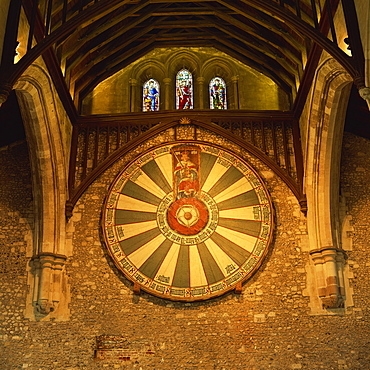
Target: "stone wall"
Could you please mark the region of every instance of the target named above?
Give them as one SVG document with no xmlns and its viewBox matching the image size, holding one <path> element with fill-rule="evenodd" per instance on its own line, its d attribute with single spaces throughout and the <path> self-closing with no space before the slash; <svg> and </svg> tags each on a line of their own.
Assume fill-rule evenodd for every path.
<svg viewBox="0 0 370 370">
<path fill-rule="evenodd" d="M 1 228 L 5 230 L 2 247 L 10 255 L 13 248 L 19 255 L 18 259 L 9 259 L 9 272 L 17 262 L 23 266 L 16 274 L 2 273 L 1 286 L 1 304 L 0 369 L 61 369 L 66 370 L 89 369 L 149 369 L 164 370 L 183 369 L 254 370 L 277 369 L 368 369 L 370 361 L 369 340 L 369 287 L 368 276 L 370 262 L 366 249 L 369 236 L 368 226 L 370 217 L 369 196 L 370 141 L 346 134 L 343 150 L 342 190 L 347 202 L 347 212 L 353 216 L 353 251 L 348 253 L 348 262 L 353 272 L 352 282 L 354 306 L 341 311 L 327 311 L 325 315 L 312 315 L 307 289 L 309 258 L 308 250 L 304 246 L 305 222 L 295 198 L 282 181 L 257 160 L 224 139 L 203 131 L 198 137 L 226 147 L 248 160 L 264 179 L 272 197 L 276 213 L 276 227 L 271 248 L 260 269 L 244 286 L 242 294 L 229 293 L 221 297 L 205 302 L 185 303 L 166 301 L 144 293 L 139 296 L 133 294 L 132 284 L 115 268 L 102 242 L 100 221 L 104 198 L 110 184 L 121 168 L 138 154 L 150 147 L 170 139 L 171 135 L 170 130 L 138 148 L 125 158 L 121 159 L 95 181 L 79 200 L 70 223 L 73 228 L 73 257 L 69 258 L 66 268 L 71 288 L 70 320 L 62 322 L 54 321 L 29 321 L 23 317 L 27 286 L 25 271 L 26 264 L 24 238 L 30 230 L 24 227 L 25 214 L 29 214 L 30 206 L 25 200 L 31 198 L 27 160 L 19 154 L 17 175 L 24 162 L 25 176 L 18 176 L 14 182 L 7 174 L 15 173 L 15 164 L 10 155 L 1 155 L 1 168 Z M 121 347 L 118 351 L 98 352 L 98 358 L 94 358 L 94 351 L 97 347 L 97 337 L 106 346 Z M 9 217 L 9 198 L 18 196 L 17 216 Z M 16 238 L 12 239 L 10 227 L 14 227 Z"/>
</svg>

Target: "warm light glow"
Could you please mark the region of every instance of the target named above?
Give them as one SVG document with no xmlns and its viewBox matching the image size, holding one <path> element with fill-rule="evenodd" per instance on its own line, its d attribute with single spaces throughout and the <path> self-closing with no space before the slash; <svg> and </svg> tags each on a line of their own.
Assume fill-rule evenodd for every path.
<svg viewBox="0 0 370 370">
<path fill-rule="evenodd" d="M 21 44 L 17 41 L 17 45 L 15 48 L 14 65 L 15 64 L 21 59 L 20 51 L 21 49 Z"/>
</svg>

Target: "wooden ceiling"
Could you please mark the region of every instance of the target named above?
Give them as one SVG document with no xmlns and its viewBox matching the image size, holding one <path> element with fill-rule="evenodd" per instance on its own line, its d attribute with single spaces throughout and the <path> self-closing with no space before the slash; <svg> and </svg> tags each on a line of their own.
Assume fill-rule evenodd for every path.
<svg viewBox="0 0 370 370">
<path fill-rule="evenodd" d="M 186 0 L 166 2 L 158 0 L 23 0 L 22 6 L 30 24 L 28 51 L 9 78 L 15 80 L 37 56 L 43 54 L 63 102 L 70 99 L 74 109 L 79 110 L 80 103 L 97 84 L 155 48 L 186 46 L 209 46 L 222 51 L 271 78 L 294 100 L 304 84 L 308 87 L 320 53 L 323 48 L 334 56 L 352 75 L 359 74 L 351 59 L 338 47 L 333 20 L 338 4 L 349 8 L 348 0 L 217 0 L 190 1 Z M 13 58 L 10 51 L 9 59 Z"/>
<path fill-rule="evenodd" d="M 60 57 L 61 64 L 65 66 L 65 74 L 67 82 L 76 99 L 80 100 L 101 81 L 157 47 L 192 46 L 212 46 L 256 69 L 272 79 L 288 94 L 296 93 L 296 82 L 301 79 L 306 55 L 311 45 L 310 41 L 282 22 L 256 8 L 238 1 L 162 2 L 158 1 L 122 1 L 120 6 L 105 12 L 76 28 L 57 48 L 57 53 Z M 56 23 L 62 15 L 57 11 L 54 16 Z"/>
</svg>

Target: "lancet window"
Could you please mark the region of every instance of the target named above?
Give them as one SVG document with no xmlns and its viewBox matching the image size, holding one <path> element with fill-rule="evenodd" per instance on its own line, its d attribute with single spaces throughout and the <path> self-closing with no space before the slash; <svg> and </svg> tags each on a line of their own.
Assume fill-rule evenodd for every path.
<svg viewBox="0 0 370 370">
<path fill-rule="evenodd" d="M 159 109 L 160 90 L 159 83 L 154 79 L 148 79 L 143 85 L 143 112 L 154 111 L 158 111 Z"/>
<path fill-rule="evenodd" d="M 209 87 L 210 105 L 210 109 L 227 109 L 226 90 L 226 86 L 225 82 L 222 78 L 218 77 L 214 77 L 210 82 Z"/>
<path fill-rule="evenodd" d="M 193 80 L 191 72 L 186 69 L 181 69 L 176 76 L 176 109 L 193 109 Z"/>
</svg>

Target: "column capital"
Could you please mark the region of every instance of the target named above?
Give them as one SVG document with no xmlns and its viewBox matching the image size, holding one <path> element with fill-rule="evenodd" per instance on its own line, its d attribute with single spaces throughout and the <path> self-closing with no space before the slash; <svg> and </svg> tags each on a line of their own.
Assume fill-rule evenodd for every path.
<svg viewBox="0 0 370 370">
<path fill-rule="evenodd" d="M 48 252 L 43 252 L 45 253 L 40 253 L 32 257 L 31 262 L 38 265 L 41 268 L 47 267 L 55 269 L 60 269 L 64 266 L 67 259 L 67 256 L 59 254 L 56 254 Z"/>
<path fill-rule="evenodd" d="M 9 96 L 9 95 L 12 90 L 12 84 L 5 82 L 0 82 L 0 106 L 6 101 Z"/>
<path fill-rule="evenodd" d="M 359 94 L 367 103 L 370 111 L 370 88 L 368 87 L 363 87 L 359 89 Z"/>
</svg>

